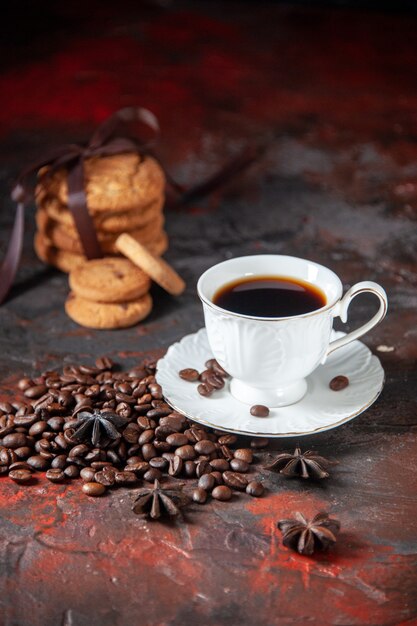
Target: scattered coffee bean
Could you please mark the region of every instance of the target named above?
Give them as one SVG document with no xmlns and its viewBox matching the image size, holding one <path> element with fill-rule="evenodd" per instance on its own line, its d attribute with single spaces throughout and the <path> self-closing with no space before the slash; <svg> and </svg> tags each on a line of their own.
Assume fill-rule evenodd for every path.
<svg viewBox="0 0 417 626">
<path fill-rule="evenodd" d="M 47 391 L 47 387 L 43 384 L 40 384 L 27 387 L 23 394 L 28 398 L 33 399 L 37 399 L 44 395 Z"/>
<path fill-rule="evenodd" d="M 263 495 L 265 490 L 263 484 L 257 481 L 252 481 L 247 485 L 246 489 L 246 493 L 254 497 L 259 497 Z"/>
<path fill-rule="evenodd" d="M 89 496 L 94 497 L 100 496 L 104 494 L 106 490 L 106 487 L 102 484 L 101 484 L 94 482 L 87 482 L 82 485 L 82 490 L 85 494 Z"/>
<path fill-rule="evenodd" d="M 183 379 L 187 381 L 192 382 L 198 380 L 199 376 L 199 375 L 198 371 L 192 368 L 187 368 L 180 371 L 179 372 L 179 376 Z"/>
<path fill-rule="evenodd" d="M 169 464 L 168 474 L 171 476 L 175 477 L 181 474 L 184 464 L 183 460 L 179 456 L 175 455 L 170 459 Z"/>
<path fill-rule="evenodd" d="M 214 499 L 221 501 L 227 501 L 231 499 L 232 495 L 232 491 L 228 486 L 224 485 L 218 485 L 213 489 L 212 494 L 211 494 Z"/>
<path fill-rule="evenodd" d="M 25 469 L 14 469 L 9 472 L 8 476 L 15 482 L 19 484 L 21 484 L 29 482 L 32 478 L 32 474 L 29 470 Z"/>
<path fill-rule="evenodd" d="M 46 474 L 46 478 L 50 481 L 56 483 L 64 481 L 65 475 L 62 469 L 56 468 L 52 468 L 47 470 Z"/>
<path fill-rule="evenodd" d="M 39 455 L 36 455 L 32 456 L 27 459 L 27 463 L 34 469 L 40 471 L 48 469 L 50 464 L 48 460 Z"/>
<path fill-rule="evenodd" d="M 241 448 L 243 449 L 238 449 L 234 451 L 234 458 L 243 460 L 250 464 L 252 463 L 253 459 L 253 453 L 251 449 L 245 448 Z"/>
<path fill-rule="evenodd" d="M 230 469 L 230 465 L 228 461 L 225 459 L 214 459 L 209 462 L 210 465 L 214 470 L 222 472 Z"/>
<path fill-rule="evenodd" d="M 214 452 L 216 448 L 215 444 L 211 441 L 207 439 L 202 439 L 204 440 L 200 440 L 195 443 L 194 449 L 198 454 L 209 455 Z"/>
<path fill-rule="evenodd" d="M 92 482 L 94 479 L 96 472 L 93 468 L 89 467 L 85 467 L 87 468 L 83 468 L 80 472 L 80 475 L 81 479 L 85 482 Z"/>
<path fill-rule="evenodd" d="M 177 447 L 186 445 L 190 442 L 189 441 L 186 435 L 182 433 L 177 432 L 175 433 L 169 434 L 166 438 L 167 444 L 168 442 L 170 446 Z"/>
<path fill-rule="evenodd" d="M 214 387 L 213 387 L 207 383 L 202 383 L 198 385 L 197 390 L 199 394 L 205 397 L 209 397 L 213 392 L 214 391 Z"/>
<path fill-rule="evenodd" d="M 200 504 L 204 504 L 206 501 L 208 496 L 207 491 L 200 487 L 197 487 L 192 493 L 192 497 L 193 501 Z"/>
<path fill-rule="evenodd" d="M 194 447 L 188 444 L 187 445 L 181 446 L 177 448 L 176 447 L 175 453 L 176 455 L 181 457 L 184 461 L 191 460 L 193 460 L 197 455 Z"/>
<path fill-rule="evenodd" d="M 115 480 L 116 484 L 127 486 L 129 486 L 137 483 L 138 479 L 134 473 L 126 471 L 121 471 L 123 472 L 116 472 L 115 475 Z"/>
<path fill-rule="evenodd" d="M 230 434 L 223 434 L 218 438 L 218 443 L 221 445 L 225 445 L 229 446 L 232 445 L 237 442 L 237 436 Z"/>
<path fill-rule="evenodd" d="M 235 458 L 230 461 L 230 467 L 233 471 L 237 472 L 246 473 L 249 469 L 249 463 L 239 458 Z"/>
<path fill-rule="evenodd" d="M 198 483 L 198 487 L 210 492 L 215 486 L 216 484 L 215 478 L 210 474 L 204 474 L 199 478 Z"/>
<path fill-rule="evenodd" d="M 74 464 L 72 464 L 67 466 L 64 470 L 64 472 L 65 476 L 72 479 L 76 478 L 80 475 L 80 471 L 78 467 Z"/>
<path fill-rule="evenodd" d="M 346 388 L 349 384 L 349 380 L 347 376 L 343 375 L 338 375 L 331 380 L 329 384 L 330 389 L 334 391 L 340 391 Z"/>
<path fill-rule="evenodd" d="M 145 472 L 143 476 L 144 480 L 148 482 L 152 482 L 152 483 L 156 480 L 160 480 L 162 477 L 162 472 L 159 470 L 155 468 L 151 468 Z"/>
<path fill-rule="evenodd" d="M 242 474 L 230 471 L 227 471 L 222 474 L 222 476 L 225 484 L 234 489 L 244 491 L 248 483 L 247 479 L 242 475 Z"/>
<path fill-rule="evenodd" d="M 268 416 L 269 414 L 269 408 L 263 405 L 253 405 L 250 409 L 250 414 L 256 417 L 260 417 L 263 418 Z"/>
</svg>

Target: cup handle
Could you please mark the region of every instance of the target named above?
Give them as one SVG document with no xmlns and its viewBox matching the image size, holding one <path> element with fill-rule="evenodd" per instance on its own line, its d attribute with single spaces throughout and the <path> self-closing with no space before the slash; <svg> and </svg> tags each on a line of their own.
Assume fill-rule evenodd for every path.
<svg viewBox="0 0 417 626">
<path fill-rule="evenodd" d="M 379 310 L 370 320 L 359 328 L 349 333 L 343 337 L 330 343 L 325 358 L 334 351 L 339 348 L 362 336 L 369 331 L 381 321 L 385 317 L 388 306 L 387 296 L 385 290 L 377 283 L 370 281 L 364 281 L 356 284 L 350 288 L 336 306 L 333 315 L 335 317 L 339 316 L 343 323 L 347 323 L 348 308 L 353 298 L 362 293 L 369 292 L 377 296 L 380 302 Z"/>
</svg>

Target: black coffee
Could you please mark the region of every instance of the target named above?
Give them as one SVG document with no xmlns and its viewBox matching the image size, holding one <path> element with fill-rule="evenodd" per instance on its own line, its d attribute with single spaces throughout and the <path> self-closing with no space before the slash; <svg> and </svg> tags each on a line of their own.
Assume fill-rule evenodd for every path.
<svg viewBox="0 0 417 626">
<path fill-rule="evenodd" d="M 301 315 L 317 310 L 326 304 L 326 298 L 323 292 L 317 287 L 305 281 L 281 276 L 254 276 L 247 278 L 240 278 L 223 286 L 214 294 L 213 303 L 226 310 L 240 314 L 261 317 L 285 317 Z"/>
</svg>

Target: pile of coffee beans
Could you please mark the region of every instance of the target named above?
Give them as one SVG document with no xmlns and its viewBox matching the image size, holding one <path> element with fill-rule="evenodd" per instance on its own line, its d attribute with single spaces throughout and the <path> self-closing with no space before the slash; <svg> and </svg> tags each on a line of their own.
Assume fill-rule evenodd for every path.
<svg viewBox="0 0 417 626">
<path fill-rule="evenodd" d="M 101 496 L 107 489 L 119 486 L 140 486 L 143 481 L 149 482 L 178 479 L 190 485 L 194 502 L 203 504 L 210 497 L 223 501 L 230 500 L 234 491 L 245 492 L 252 496 L 261 496 L 264 490 L 262 483 L 248 477 L 253 461 L 253 450 L 268 445 L 267 439 L 254 439 L 249 447 L 242 447 L 235 435 L 210 430 L 193 423 L 171 408 L 163 399 L 163 391 L 155 378 L 155 364 L 148 362 L 124 372 L 118 371 L 111 360 L 105 357 L 97 359 L 94 366 L 66 365 L 62 371 L 47 371 L 34 378 L 25 377 L 18 382 L 21 398 L 0 402 L 0 475 L 7 475 L 18 484 L 30 484 L 37 472 L 46 472 L 46 478 L 54 483 L 80 478 L 83 482 L 82 491 L 89 496 Z M 117 438 L 94 446 L 88 436 L 81 442 L 72 438 L 80 423 L 77 414 L 94 411 L 117 413 L 125 419 Z"/>
</svg>

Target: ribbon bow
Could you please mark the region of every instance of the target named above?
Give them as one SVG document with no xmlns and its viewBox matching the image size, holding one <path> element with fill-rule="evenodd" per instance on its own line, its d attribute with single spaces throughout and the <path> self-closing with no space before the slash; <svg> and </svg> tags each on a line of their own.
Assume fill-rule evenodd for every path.
<svg viewBox="0 0 417 626">
<path fill-rule="evenodd" d="M 103 122 L 96 130 L 88 144 L 71 144 L 65 145 L 51 152 L 43 158 L 32 164 L 22 172 L 12 190 L 11 196 L 17 205 L 11 238 L 0 271 L 0 304 L 5 299 L 14 280 L 21 256 L 24 230 L 24 214 L 25 206 L 31 198 L 26 181 L 27 177 L 45 165 L 49 165 L 48 176 L 64 166 L 68 169 L 68 206 L 73 216 L 85 255 L 89 259 L 102 257 L 102 253 L 93 221 L 88 211 L 84 182 L 84 160 L 94 156 L 108 156 L 126 152 L 144 152 L 159 132 L 158 120 L 151 111 L 140 107 L 128 107 L 118 111 Z M 144 140 L 130 136 L 123 136 L 123 127 L 138 121 L 152 130 L 153 136 L 150 140 Z"/>
</svg>

